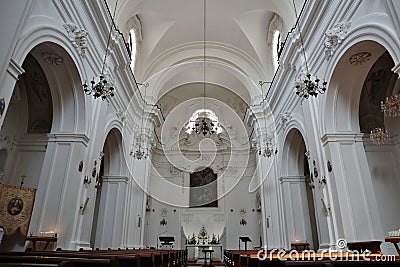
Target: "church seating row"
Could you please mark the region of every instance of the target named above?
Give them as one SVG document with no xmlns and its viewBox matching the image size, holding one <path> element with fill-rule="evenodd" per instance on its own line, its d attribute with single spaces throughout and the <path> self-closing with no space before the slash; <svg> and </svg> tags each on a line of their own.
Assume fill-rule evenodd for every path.
<svg viewBox="0 0 400 267">
<path fill-rule="evenodd" d="M 55 266 L 68 263 L 65 267 L 93 267 L 97 266 L 122 267 L 153 267 L 157 266 L 185 267 L 187 260 L 187 253 L 183 250 L 99 250 L 67 251 L 40 251 L 18 252 L 0 253 L 0 267 L 4 266 L 5 263 L 29 263 L 52 264 Z"/>
<path fill-rule="evenodd" d="M 337 267 L 344 266 L 368 267 L 371 266 L 400 266 L 400 257 L 398 256 L 395 257 L 395 261 L 369 261 L 365 260 L 355 261 L 345 261 L 345 257 L 340 260 L 333 261 L 328 256 L 318 262 L 318 260 L 314 261 L 306 258 L 304 259 L 292 260 L 288 259 L 283 261 L 278 259 L 276 252 L 270 254 L 270 251 L 267 251 L 268 258 L 264 260 L 259 260 L 257 254 L 260 251 L 256 250 L 249 250 L 245 251 L 241 250 L 225 250 L 224 253 L 224 262 L 227 267 L 273 267 L 296 266 Z M 371 260 L 375 256 L 381 256 L 381 254 L 372 254 Z M 270 255 L 274 259 L 271 260 L 269 259 Z M 351 256 L 348 257 L 351 259 Z"/>
</svg>

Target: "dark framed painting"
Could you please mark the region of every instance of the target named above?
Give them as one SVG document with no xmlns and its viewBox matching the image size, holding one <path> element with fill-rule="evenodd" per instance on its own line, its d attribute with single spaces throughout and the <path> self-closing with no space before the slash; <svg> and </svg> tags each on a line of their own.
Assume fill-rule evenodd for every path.
<svg viewBox="0 0 400 267">
<path fill-rule="evenodd" d="M 218 207 L 217 177 L 217 174 L 214 173 L 212 169 L 207 167 L 207 168 L 200 170 L 190 174 L 190 188 L 189 207 L 193 208 L 206 207 Z"/>
</svg>

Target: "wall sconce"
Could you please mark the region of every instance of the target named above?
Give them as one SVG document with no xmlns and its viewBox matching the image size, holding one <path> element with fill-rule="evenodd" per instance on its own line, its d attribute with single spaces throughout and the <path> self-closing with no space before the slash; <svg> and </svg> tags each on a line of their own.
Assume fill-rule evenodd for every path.
<svg viewBox="0 0 400 267">
<path fill-rule="evenodd" d="M 81 215 L 83 215 L 88 203 L 89 199 L 90 198 L 86 198 L 86 199 L 85 203 L 84 203 L 80 205 L 80 209 Z"/>
<path fill-rule="evenodd" d="M 101 189 L 102 185 L 102 181 L 101 183 L 100 178 L 96 183 L 95 188 L 98 189 L 96 190 Z"/>
<path fill-rule="evenodd" d="M 332 172 L 333 169 L 332 164 L 328 159 L 327 164 L 327 166 L 328 172 Z"/>
<path fill-rule="evenodd" d="M 315 189 L 315 187 L 314 182 L 310 181 L 308 184 L 310 189 Z"/>
<path fill-rule="evenodd" d="M 327 180 L 326 181 L 326 177 L 324 174 L 324 177 L 323 175 L 319 181 L 319 183 L 324 184 L 326 184 Z"/>
<path fill-rule="evenodd" d="M 160 221 L 160 225 L 164 226 L 167 225 L 167 222 L 165 218 L 164 218 Z"/>
<path fill-rule="evenodd" d="M 329 215 L 330 211 L 330 207 L 328 203 L 327 204 L 324 198 L 321 198 L 321 201 L 324 209 L 326 213 L 326 215 Z"/>
<path fill-rule="evenodd" d="M 84 184 L 90 184 L 91 182 L 91 178 L 90 177 L 85 175 L 84 179 L 83 183 L 84 181 Z"/>
<path fill-rule="evenodd" d="M 245 218 L 242 218 L 240 221 L 240 225 L 244 225 L 243 226 L 247 224 L 247 222 Z"/>
</svg>

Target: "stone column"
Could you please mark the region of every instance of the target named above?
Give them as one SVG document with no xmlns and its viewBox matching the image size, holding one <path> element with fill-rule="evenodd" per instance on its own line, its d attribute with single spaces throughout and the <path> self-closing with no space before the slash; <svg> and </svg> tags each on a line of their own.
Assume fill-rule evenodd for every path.
<svg viewBox="0 0 400 267">
<path fill-rule="evenodd" d="M 84 155 L 89 141 L 87 136 L 79 134 L 68 134 L 60 133 L 58 134 L 49 134 L 49 139 L 44 161 L 37 190 L 35 203 L 29 231 L 34 233 L 41 232 L 55 231 L 58 235 L 58 239 L 57 246 L 65 249 L 75 249 L 74 245 L 75 241 L 75 233 L 78 226 L 77 221 L 79 212 L 80 202 L 79 193 L 83 185 L 82 174 L 77 170 L 79 163 L 83 158 L 78 157 L 75 155 Z"/>
</svg>

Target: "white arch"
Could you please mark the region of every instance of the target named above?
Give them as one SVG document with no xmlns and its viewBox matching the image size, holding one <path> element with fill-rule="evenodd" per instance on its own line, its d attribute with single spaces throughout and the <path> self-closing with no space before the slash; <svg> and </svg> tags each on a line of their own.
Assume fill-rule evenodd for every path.
<svg viewBox="0 0 400 267">
<path fill-rule="evenodd" d="M 82 62 L 78 53 L 66 36 L 66 32 L 54 26 L 59 24 L 47 17 L 37 16 L 29 19 L 26 24 L 27 25 L 16 46 L 12 57 L 20 66 L 31 51 L 36 58 L 41 57 L 37 53 L 35 56 L 35 49 L 39 48 L 43 45 L 48 45 L 58 53 L 63 54 L 64 62 L 57 69 L 52 66 L 45 64 L 40 64 L 49 80 L 54 104 L 53 109 L 56 110 L 57 105 L 60 104 L 61 112 L 65 114 L 60 114 L 60 118 L 65 118 L 66 114 L 69 113 L 69 117 L 73 116 L 73 125 L 63 129 L 62 120 L 58 131 L 62 130 L 79 133 L 88 133 L 88 127 L 86 124 L 86 118 L 90 116 L 90 109 L 85 109 L 86 102 L 82 88 L 82 77 L 86 76 Z M 74 108 L 73 112 L 64 102 L 64 109 L 61 101 L 67 99 L 66 95 L 72 93 Z M 14 88 L 9 89 L 14 91 Z M 54 94 L 56 91 L 57 95 Z"/>
<path fill-rule="evenodd" d="M 337 72 L 345 72 L 348 68 L 347 61 L 350 54 L 356 53 L 358 48 L 362 48 L 363 45 L 368 44 L 371 50 L 375 49 L 375 55 L 373 54 L 371 59 L 363 65 L 363 74 L 367 74 L 372 65 L 381 54 L 386 50 L 388 51 L 395 63 L 399 63 L 400 47 L 400 42 L 396 34 L 383 24 L 371 24 L 367 21 L 375 21 L 368 16 L 365 23 L 359 25 L 351 30 L 343 42 L 335 52 L 328 63 L 326 77 L 328 81 L 329 87 L 327 91 L 327 95 L 320 103 L 320 109 L 322 113 L 320 120 L 322 135 L 336 131 L 351 130 L 358 130 L 358 112 L 359 100 L 363 82 L 365 77 L 361 77 L 354 75 L 355 79 L 352 81 L 358 84 L 351 87 L 356 90 L 350 90 L 349 80 L 344 79 L 340 79 L 341 75 Z M 343 94 L 346 87 L 348 92 L 346 99 L 353 102 L 346 103 L 348 113 L 341 119 L 346 118 L 346 121 L 337 122 L 338 112 L 337 106 L 340 100 L 339 94 Z M 343 125 L 347 122 L 347 126 Z"/>
<path fill-rule="evenodd" d="M 299 146 L 304 145 L 306 152 L 307 150 L 307 144 L 306 139 L 304 134 L 304 130 L 301 125 L 301 124 L 293 120 L 288 126 L 283 136 L 284 136 L 282 144 L 281 164 L 285 164 L 281 168 L 282 172 L 281 175 L 284 176 L 293 175 L 292 171 L 300 172 L 299 170 L 294 168 L 298 167 L 302 167 L 298 163 L 299 158 L 295 159 L 291 158 L 290 156 L 293 151 L 293 144 L 297 145 L 295 146 L 297 154 L 302 147 Z M 303 143 L 300 142 L 293 136 L 296 131 L 300 133 L 300 137 Z M 294 159 L 297 162 L 293 162 Z"/>
</svg>

